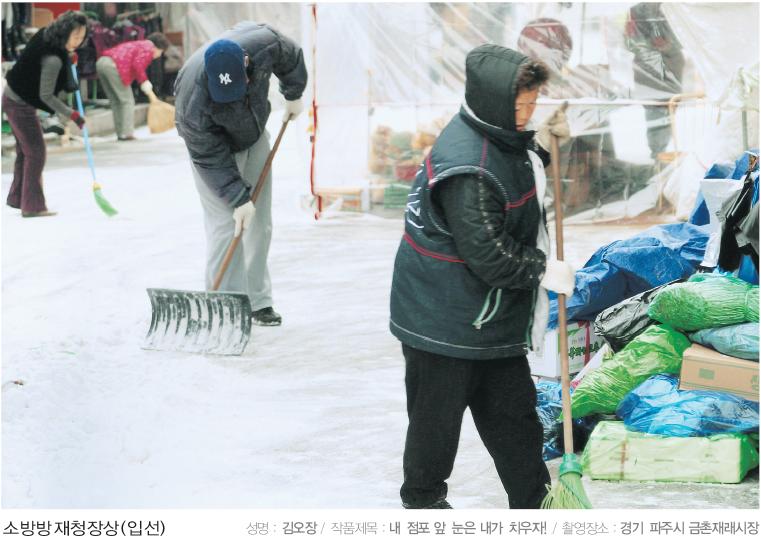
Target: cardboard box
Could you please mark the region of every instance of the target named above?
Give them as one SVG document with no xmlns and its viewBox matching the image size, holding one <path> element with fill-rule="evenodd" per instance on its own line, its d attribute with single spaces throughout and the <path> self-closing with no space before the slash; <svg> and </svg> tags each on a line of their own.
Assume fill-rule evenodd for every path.
<svg viewBox="0 0 761 547">
<path fill-rule="evenodd" d="M 604 344 L 604 339 L 594 332 L 593 323 L 588 321 L 580 322 L 571 321 L 567 324 L 569 365 L 570 375 L 577 374 Z M 529 352 L 528 359 L 532 375 L 555 379 L 561 377 L 561 366 L 559 354 L 559 333 L 557 328 L 546 332 L 542 355 L 540 356 L 533 352 Z"/>
<path fill-rule="evenodd" d="M 593 479 L 616 480 L 680 482 L 740 483 L 751 468 L 755 468 L 759 462 L 759 456 L 748 435 L 736 433 L 715 435 L 708 437 L 670 437 L 626 430 L 622 421 L 602 421 L 594 429 L 582 455 L 583 474 Z"/>
<path fill-rule="evenodd" d="M 734 394 L 749 400 L 759 401 L 759 362 L 741 359 L 725 355 L 698 344 L 694 344 L 684 352 L 680 376 L 679 389 L 686 389 L 716 391 Z"/>
</svg>

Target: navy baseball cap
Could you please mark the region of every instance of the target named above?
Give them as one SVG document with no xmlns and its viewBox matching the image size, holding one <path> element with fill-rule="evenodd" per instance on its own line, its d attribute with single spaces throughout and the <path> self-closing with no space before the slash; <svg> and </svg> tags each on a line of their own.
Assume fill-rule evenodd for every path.
<svg viewBox="0 0 761 547">
<path fill-rule="evenodd" d="M 227 103 L 236 101 L 242 98 L 246 91 L 247 83 L 244 59 L 244 50 L 235 42 L 223 38 L 212 43 L 205 52 L 204 57 L 208 89 L 213 101 L 220 103 Z"/>
</svg>

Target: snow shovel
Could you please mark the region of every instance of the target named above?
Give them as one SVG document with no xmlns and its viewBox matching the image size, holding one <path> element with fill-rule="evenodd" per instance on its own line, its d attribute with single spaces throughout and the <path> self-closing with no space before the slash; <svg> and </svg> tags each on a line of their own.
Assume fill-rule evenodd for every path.
<svg viewBox="0 0 761 547">
<path fill-rule="evenodd" d="M 241 239 L 242 233 L 233 238 L 225 254 L 220 269 L 213 282 L 211 291 L 189 291 L 147 288 L 152 308 L 152 319 L 143 349 L 179 351 L 223 355 L 239 355 L 243 353 L 250 337 L 252 311 L 248 295 L 244 293 L 217 291 Z M 271 151 L 268 156 L 250 200 L 255 203 L 262 189 L 288 123 L 284 121 Z"/>
</svg>

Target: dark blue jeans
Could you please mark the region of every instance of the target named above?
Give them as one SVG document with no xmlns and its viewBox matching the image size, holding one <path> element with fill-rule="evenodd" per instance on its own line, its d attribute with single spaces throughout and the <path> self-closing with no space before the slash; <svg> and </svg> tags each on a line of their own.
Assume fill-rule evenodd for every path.
<svg viewBox="0 0 761 547">
<path fill-rule="evenodd" d="M 403 344 L 402 348 L 406 363 L 405 379 L 409 422 L 403 459 L 404 481 L 400 494 L 405 507 L 422 508 L 447 497 L 447 480 L 452 472 L 457 450 L 464 411 L 469 406 L 479 434 L 494 462 L 504 488 L 508 495 L 510 508 L 521 509 L 538 508 L 547 491 L 545 485 L 550 484 L 550 477 L 542 457 L 543 430 L 536 411 L 536 391 L 525 356 L 491 360 L 465 360 L 438 355 L 415 349 Z"/>
</svg>

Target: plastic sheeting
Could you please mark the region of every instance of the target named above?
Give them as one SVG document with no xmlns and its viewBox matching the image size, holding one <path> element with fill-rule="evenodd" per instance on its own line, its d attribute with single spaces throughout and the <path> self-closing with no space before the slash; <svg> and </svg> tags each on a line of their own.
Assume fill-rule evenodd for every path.
<svg viewBox="0 0 761 547">
<path fill-rule="evenodd" d="M 543 460 L 549 460 L 562 456 L 564 450 L 563 435 L 563 423 L 558 421 L 562 411 L 562 390 L 560 382 L 541 381 L 536 383 L 537 397 L 537 405 L 536 410 L 543 427 Z M 572 425 L 574 451 L 582 451 L 592 430 L 598 421 L 597 417 L 586 417 L 579 419 L 573 420 Z"/>
<path fill-rule="evenodd" d="M 716 328 L 704 329 L 690 334 L 689 338 L 694 342 L 712 348 L 721 353 L 742 359 L 759 361 L 759 322 L 753 322 Z"/>
<path fill-rule="evenodd" d="M 568 318 L 574 320 L 592 320 L 602 311 L 630 297 L 668 282 L 687 277 L 693 273 L 703 257 L 708 236 L 707 229 L 687 223 L 680 223 L 655 226 L 631 238 L 614 242 L 599 249 L 576 274 L 576 288 L 573 295 L 567 301 Z M 550 305 L 549 328 L 555 328 L 557 321 L 557 298 L 553 295 Z"/>
<path fill-rule="evenodd" d="M 361 192 L 368 203 L 387 208 L 403 207 L 392 185 L 406 185 L 443 125 L 456 112 L 463 97 L 465 54 L 485 41 L 501 44 L 541 58 L 551 67 L 551 82 L 542 90 L 534 121 L 539 123 L 564 99 L 570 103 L 567 115 L 575 138 L 560 151 L 566 214 L 582 213 L 585 221 L 638 214 L 656 204 L 660 189 L 669 188 L 665 197 L 689 213 L 698 187 L 692 171 L 705 172 L 705 165 L 736 157 L 747 145 L 757 145 L 757 107 L 751 97 L 757 91 L 758 69 L 752 62 L 758 46 L 757 28 L 743 33 L 742 48 L 734 38 L 736 30 L 758 20 L 757 4 L 729 4 L 571 3 L 407 3 L 254 4 L 204 3 L 158 4 L 167 30 L 185 32 L 186 57 L 201 44 L 241 19 L 252 19 L 271 24 L 302 44 L 311 76 L 305 102 L 315 101 L 318 111 L 308 118 L 314 131 L 314 185 Z M 273 105 L 278 108 L 281 99 L 273 92 Z"/>
<path fill-rule="evenodd" d="M 701 186 L 708 181 L 713 181 L 717 179 L 723 179 L 736 181 L 740 181 L 743 177 L 748 167 L 750 157 L 748 152 L 758 155 L 758 149 L 753 149 L 745 152 L 733 162 L 714 163 L 705 174 Z M 725 199 L 720 199 L 724 196 L 717 196 L 710 203 L 706 200 L 702 188 L 693 211 L 690 215 L 689 222 L 699 225 L 712 224 L 712 229 L 719 226 L 719 222 L 716 213 Z"/>
<path fill-rule="evenodd" d="M 728 393 L 694 390 L 678 390 L 679 377 L 670 375 L 661 374 L 651 377 L 626 395 L 615 412 L 624 422 L 627 429 L 647 433 L 681 437 L 696 436 L 705 436 L 721 433 L 737 433 L 757 431 L 759 426 L 759 404 Z"/>
<path fill-rule="evenodd" d="M 733 163 L 718 163 L 711 166 L 700 184 L 701 189 L 694 209 L 690 216 L 689 222 L 700 225 L 708 225 L 711 235 L 706 246 L 706 252 L 701 265 L 707 268 L 713 268 L 717 267 L 720 250 L 721 234 L 721 223 L 716 214 L 721 208 L 722 204 L 734 193 L 740 190 L 743 185 L 742 179 L 748 167 L 750 157 L 749 152 L 758 155 L 758 149 L 753 149 L 744 153 Z M 738 277 L 752 283 L 758 284 L 758 273 L 750 257 L 743 257 Z M 753 202 L 757 201 L 757 184 Z"/>
<path fill-rule="evenodd" d="M 595 332 L 603 337 L 614 352 L 619 351 L 649 326 L 655 324 L 655 320 L 651 319 L 648 314 L 648 306 L 657 293 L 668 284 L 644 292 L 629 298 L 601 312 L 594 321 Z"/>
<path fill-rule="evenodd" d="M 749 21 L 758 22 L 758 4 L 738 3 L 662 3 L 662 9 L 684 49 L 691 52 L 691 61 L 700 77 L 713 120 L 707 126 L 709 132 L 704 139 L 699 138 L 688 152 L 686 171 L 674 177 L 674 183 L 666 192 L 667 198 L 677 206 L 677 218 L 686 218 L 697 195 L 699 179 L 692 167 L 704 169 L 716 161 L 732 161 L 742 150 L 758 145 L 758 61 L 758 28 L 749 28 Z"/>
</svg>

